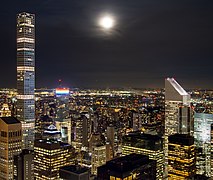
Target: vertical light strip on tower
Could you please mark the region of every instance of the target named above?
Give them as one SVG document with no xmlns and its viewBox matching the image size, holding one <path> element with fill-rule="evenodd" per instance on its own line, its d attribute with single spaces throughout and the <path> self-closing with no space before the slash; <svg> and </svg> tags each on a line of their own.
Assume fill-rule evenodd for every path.
<svg viewBox="0 0 213 180">
<path fill-rule="evenodd" d="M 35 16 L 36 15 L 24 12 L 17 15 L 17 93 L 18 91 L 17 100 L 17 118 L 22 122 L 23 138 L 23 148 L 33 149 L 34 135 L 35 113 L 34 91 L 35 85 Z"/>
</svg>

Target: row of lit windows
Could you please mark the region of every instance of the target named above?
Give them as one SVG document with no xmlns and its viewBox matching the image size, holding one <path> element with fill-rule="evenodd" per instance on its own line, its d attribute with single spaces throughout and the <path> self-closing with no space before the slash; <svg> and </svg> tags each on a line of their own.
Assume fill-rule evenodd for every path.
<svg viewBox="0 0 213 180">
<path fill-rule="evenodd" d="M 26 42 L 31 43 L 35 43 L 35 40 L 31 38 L 27 38 L 23 37 L 25 38 L 17 38 L 17 43 Z"/>
</svg>

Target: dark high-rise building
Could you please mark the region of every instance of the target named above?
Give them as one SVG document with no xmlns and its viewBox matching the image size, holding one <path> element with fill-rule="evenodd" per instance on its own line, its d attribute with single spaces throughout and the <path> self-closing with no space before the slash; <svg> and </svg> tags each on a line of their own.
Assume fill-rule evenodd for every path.
<svg viewBox="0 0 213 180">
<path fill-rule="evenodd" d="M 131 154 L 129 155 L 117 158 L 107 162 L 106 165 L 105 165 L 98 167 L 98 180 L 113 180 L 111 179 L 118 180 L 116 179 L 123 180 L 129 179 L 136 180 L 143 180 L 141 179 L 148 180 L 156 180 L 156 161 L 152 160 L 150 160 L 148 156 L 143 155 L 139 154 Z"/>
<path fill-rule="evenodd" d="M 21 122 L 17 119 L 13 117 L 1 117 L 0 120 L 0 179 L 3 180 L 13 180 L 13 161 L 14 155 L 18 155 L 21 151 L 22 145 L 22 131 Z"/>
<path fill-rule="evenodd" d="M 90 178 L 89 168 L 85 167 L 82 167 L 78 165 L 71 165 L 69 166 L 65 166 L 61 168 L 60 169 L 60 173 L 59 171 L 60 177 L 60 179 L 65 180 L 89 180 Z"/>
<path fill-rule="evenodd" d="M 33 163 L 34 155 L 33 151 L 27 149 L 23 149 L 21 153 L 18 155 L 14 156 L 14 180 L 30 180 L 34 179 Z"/>
<path fill-rule="evenodd" d="M 86 115 L 82 113 L 82 115 L 81 113 L 77 119 L 75 119 L 75 128 L 74 132 L 75 136 L 73 142 L 72 140 L 72 145 L 77 149 L 75 150 L 79 150 L 83 147 L 88 147 L 88 141 L 90 133 L 89 130 L 90 125 L 89 123 L 89 119 Z"/>
<path fill-rule="evenodd" d="M 173 134 L 175 135 L 170 135 L 168 139 L 169 140 L 168 153 L 168 178 L 172 180 L 190 179 L 193 178 L 196 173 L 196 165 L 195 152 L 194 137 L 186 134 Z"/>
<path fill-rule="evenodd" d="M 115 147 L 114 149 L 115 144 L 114 146 L 115 136 L 115 127 L 112 125 L 111 125 L 107 127 L 106 135 L 107 139 L 106 146 L 106 152 L 107 150 L 106 155 L 106 159 L 107 161 L 111 160 L 114 156 L 114 151 Z"/>
<path fill-rule="evenodd" d="M 23 148 L 28 148 L 33 149 L 34 136 L 35 114 L 35 103 L 34 99 L 35 79 L 35 18 L 34 14 L 24 12 L 17 15 L 17 93 L 18 91 L 17 100 L 17 118 L 21 121 L 22 125 L 23 137 Z"/>
<path fill-rule="evenodd" d="M 163 139 L 160 137 L 156 135 L 146 134 L 142 133 L 139 131 L 135 132 L 132 132 L 127 135 L 123 136 L 122 141 L 122 155 L 128 155 L 134 153 L 145 155 L 146 155 L 152 160 L 156 160 L 156 178 L 157 180 L 161 180 L 163 179 L 164 167 L 164 158 L 163 143 Z"/>
</svg>

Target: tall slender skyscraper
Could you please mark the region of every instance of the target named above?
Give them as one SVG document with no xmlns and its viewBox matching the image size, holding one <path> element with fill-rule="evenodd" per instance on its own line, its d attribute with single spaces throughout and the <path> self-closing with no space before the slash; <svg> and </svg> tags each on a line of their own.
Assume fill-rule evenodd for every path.
<svg viewBox="0 0 213 180">
<path fill-rule="evenodd" d="M 24 12 L 17 15 L 17 93 L 18 91 L 17 100 L 17 118 L 21 121 L 22 125 L 23 135 L 23 148 L 33 149 L 34 135 L 35 113 L 34 91 L 35 85 L 35 15 L 28 13 Z"/>
</svg>

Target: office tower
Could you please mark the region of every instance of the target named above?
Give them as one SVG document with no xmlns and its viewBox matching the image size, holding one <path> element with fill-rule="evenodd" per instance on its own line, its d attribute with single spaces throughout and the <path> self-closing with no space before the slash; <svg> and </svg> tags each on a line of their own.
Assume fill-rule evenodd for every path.
<svg viewBox="0 0 213 180">
<path fill-rule="evenodd" d="M 35 125 L 35 139 L 41 139 L 44 131 L 47 127 L 54 123 L 52 118 L 51 118 L 47 115 L 42 115 L 38 118 L 36 118 Z"/>
<path fill-rule="evenodd" d="M 1 117 L 0 120 L 0 179 L 3 180 L 13 180 L 13 157 L 21 152 L 22 144 L 22 126 L 20 121 L 13 117 Z"/>
<path fill-rule="evenodd" d="M 129 155 L 117 158 L 107 162 L 106 165 L 105 165 L 98 167 L 98 174 L 97 179 L 100 180 L 118 180 L 116 179 L 123 180 L 129 179 L 136 180 L 143 180 L 141 179 L 148 180 L 156 180 L 156 161 L 152 160 L 149 159 L 148 156 L 143 155 L 139 154 L 131 154 Z"/>
<path fill-rule="evenodd" d="M 89 180 L 90 178 L 89 168 L 80 166 L 78 165 L 72 165 L 68 166 L 65 166 L 61 168 L 60 169 L 60 173 L 59 171 L 60 177 L 60 179 L 65 180 Z"/>
<path fill-rule="evenodd" d="M 61 134 L 61 138 L 63 142 L 70 144 L 71 144 L 71 118 L 67 118 L 67 119 L 60 120 L 56 120 L 55 123 L 58 130 L 60 130 Z"/>
<path fill-rule="evenodd" d="M 98 130 L 98 114 L 96 113 L 90 113 L 91 119 L 91 132 L 97 132 Z"/>
<path fill-rule="evenodd" d="M 161 180 L 163 179 L 164 165 L 164 158 L 163 143 L 163 139 L 156 135 L 146 134 L 144 134 L 140 132 L 133 132 L 123 137 L 122 142 L 122 155 L 128 155 L 133 153 L 145 155 L 149 157 L 149 159 L 154 160 L 156 160 L 156 178 L 157 180 Z"/>
<path fill-rule="evenodd" d="M 63 166 L 71 165 L 73 163 L 74 159 L 74 148 L 70 145 L 66 143 L 63 143 L 59 141 L 52 139 L 48 139 L 50 140 L 37 140 L 35 141 L 34 150 L 35 155 L 34 162 L 34 173 L 36 180 L 46 180 L 59 179 L 59 169 Z"/>
<path fill-rule="evenodd" d="M 109 125 L 107 128 L 106 137 L 107 137 L 106 144 L 106 152 L 107 150 L 106 156 L 107 154 L 106 159 L 107 161 L 111 160 L 114 156 L 114 149 L 115 133 L 115 127 L 113 125 Z"/>
<path fill-rule="evenodd" d="M 32 150 L 24 149 L 23 149 L 21 153 L 18 155 L 14 156 L 14 180 L 30 180 L 34 179 L 34 165 L 33 167 L 34 152 Z"/>
<path fill-rule="evenodd" d="M 142 115 L 141 114 L 137 112 L 133 112 L 133 113 L 132 117 L 133 115 L 132 119 L 133 131 L 136 131 L 141 130 L 142 126 Z"/>
<path fill-rule="evenodd" d="M 97 175 L 97 167 L 104 165 L 106 162 L 106 149 L 105 140 L 103 136 L 99 133 L 93 133 L 91 136 L 90 140 L 89 138 L 89 151 L 91 154 L 91 163 L 92 167 L 91 168 L 91 172 L 92 174 Z"/>
<path fill-rule="evenodd" d="M 34 14 L 24 12 L 17 15 L 17 94 L 18 92 L 17 99 L 17 118 L 21 121 L 22 125 L 23 137 L 23 148 L 28 148 L 33 149 L 34 135 L 35 113 L 34 89 L 35 87 L 35 18 Z"/>
<path fill-rule="evenodd" d="M 11 110 L 9 108 L 8 104 L 4 103 L 2 106 L 2 109 L 0 111 L 0 117 L 10 117 L 11 115 Z"/>
<path fill-rule="evenodd" d="M 213 122 L 213 114 L 203 113 L 195 113 L 194 116 L 194 133 L 195 143 L 197 154 L 196 169 L 197 167 L 197 174 L 203 174 L 207 176 L 207 177 L 211 177 L 211 160 L 213 157 L 211 157 L 211 125 Z"/>
<path fill-rule="evenodd" d="M 46 128 L 52 124 L 54 123 L 52 118 L 51 118 L 47 115 L 42 115 L 38 117 L 37 117 L 35 121 L 35 139 L 41 139 L 45 129 Z"/>
<path fill-rule="evenodd" d="M 172 134 L 174 135 L 170 135 L 168 139 L 169 141 L 168 161 L 168 179 L 175 180 L 179 180 L 192 179 L 196 173 L 196 167 L 195 165 L 196 161 L 195 156 L 195 152 L 194 137 L 187 134 Z"/>
<path fill-rule="evenodd" d="M 167 78 L 165 81 L 165 135 L 168 136 L 177 133 L 187 134 L 190 133 L 190 135 L 193 131 L 193 122 L 192 122 L 190 113 L 188 107 L 190 107 L 190 95 L 172 78 Z"/>
<path fill-rule="evenodd" d="M 167 170 L 168 164 L 168 136 L 176 133 L 191 134 L 193 133 L 193 122 L 191 117 L 191 113 L 190 111 L 188 115 L 188 107 L 190 107 L 190 95 L 176 82 L 174 78 L 169 78 L 165 79 L 165 148 L 164 146 L 165 152 L 165 177 L 167 177 L 168 169 Z"/>
<path fill-rule="evenodd" d="M 76 119 L 75 120 L 75 125 L 74 136 L 74 140 L 72 142 L 73 146 L 77 149 L 75 150 L 81 150 L 82 147 L 88 147 L 89 131 L 89 119 L 83 114 L 82 114 Z"/>
</svg>

